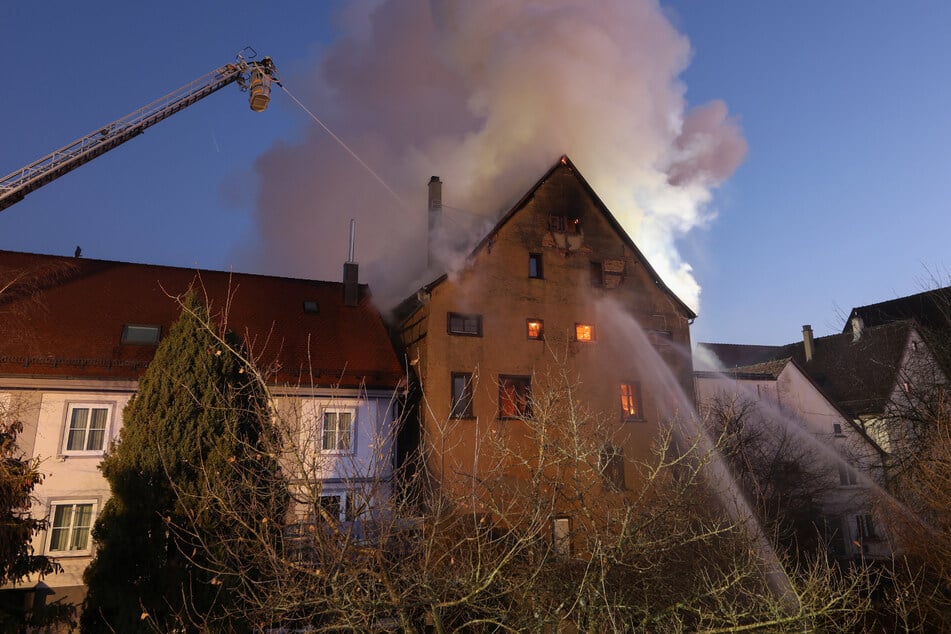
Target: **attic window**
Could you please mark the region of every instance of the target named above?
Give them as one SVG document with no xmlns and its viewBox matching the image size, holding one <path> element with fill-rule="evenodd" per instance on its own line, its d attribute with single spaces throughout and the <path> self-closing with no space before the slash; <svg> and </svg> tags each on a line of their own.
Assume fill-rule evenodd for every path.
<svg viewBox="0 0 951 634">
<path fill-rule="evenodd" d="M 303 303 L 303 309 L 305 313 L 314 314 L 319 314 L 319 305 L 317 301 L 309 300 L 305 300 Z"/>
<path fill-rule="evenodd" d="M 123 328 L 121 339 L 121 343 L 126 344 L 138 344 L 153 345 L 158 343 L 161 333 L 161 327 L 157 325 L 143 325 L 125 324 Z"/>
<path fill-rule="evenodd" d="M 576 234 L 580 232 L 580 218 L 551 214 L 549 217 L 549 230 L 556 233 Z"/>
</svg>

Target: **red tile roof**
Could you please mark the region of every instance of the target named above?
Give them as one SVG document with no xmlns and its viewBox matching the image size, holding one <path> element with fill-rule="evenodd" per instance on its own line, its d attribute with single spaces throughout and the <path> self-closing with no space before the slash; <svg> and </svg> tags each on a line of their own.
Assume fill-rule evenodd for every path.
<svg viewBox="0 0 951 634">
<path fill-rule="evenodd" d="M 212 313 L 220 316 L 226 307 L 228 327 L 246 339 L 262 369 L 272 371 L 270 383 L 280 385 L 396 388 L 403 374 L 380 313 L 371 305 L 367 288 L 362 285 L 358 306 L 344 306 L 342 283 L 296 279 L 0 251 L 0 375 L 74 377 L 104 379 L 135 379 L 143 372 L 155 351 L 152 345 L 122 344 L 123 325 L 159 325 L 164 333 L 179 316 L 175 297 L 193 286 L 211 301 Z M 304 301 L 316 301 L 319 313 L 304 312 Z"/>
</svg>

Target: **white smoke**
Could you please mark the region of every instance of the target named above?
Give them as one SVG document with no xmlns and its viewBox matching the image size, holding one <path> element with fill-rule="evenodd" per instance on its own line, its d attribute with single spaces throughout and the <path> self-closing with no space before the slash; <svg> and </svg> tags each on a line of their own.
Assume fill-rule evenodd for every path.
<svg viewBox="0 0 951 634">
<path fill-rule="evenodd" d="M 441 175 L 446 219 L 476 239 L 564 153 L 571 158 L 671 288 L 688 304 L 697 307 L 700 288 L 675 249 L 677 239 L 710 219 L 711 189 L 731 175 L 746 152 L 746 142 L 721 101 L 687 111 L 680 75 L 689 61 L 690 47 L 652 0 L 479 0 L 386 0 L 348 4 L 342 37 L 326 51 L 312 77 L 301 86 L 290 86 L 338 135 L 398 193 L 399 202 L 316 125 L 308 128 L 299 144 L 275 146 L 255 164 L 261 180 L 257 219 L 261 267 L 277 273 L 336 280 L 347 252 L 346 237 L 349 218 L 357 218 L 357 261 L 378 298 L 393 300 L 411 291 L 412 283 L 424 279 L 426 244 L 426 185 L 431 175 Z"/>
</svg>

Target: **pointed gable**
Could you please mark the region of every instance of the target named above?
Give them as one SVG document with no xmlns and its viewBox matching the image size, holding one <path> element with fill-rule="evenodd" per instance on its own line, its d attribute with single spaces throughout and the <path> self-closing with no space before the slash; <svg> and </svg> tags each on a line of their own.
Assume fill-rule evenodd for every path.
<svg viewBox="0 0 951 634">
<path fill-rule="evenodd" d="M 548 213 L 551 223 L 563 223 L 564 232 L 557 231 L 561 226 L 554 227 L 556 235 L 544 246 L 561 250 L 567 255 L 574 252 L 585 253 L 587 247 L 599 245 L 586 245 L 583 239 L 572 238 L 576 231 L 584 232 L 586 223 L 595 219 L 586 216 L 592 211 L 600 216 L 611 228 L 616 236 L 631 252 L 647 273 L 651 281 L 674 303 L 685 318 L 694 319 L 698 315 L 666 285 L 628 234 L 568 157 L 564 154 L 526 193 L 523 197 L 504 214 L 489 233 L 480 241 L 470 254 L 470 260 L 483 250 L 491 248 L 500 232 L 533 201 L 540 200 Z M 432 284 L 438 284 L 445 278 L 440 278 Z M 566 237 L 560 239 L 562 232 Z M 604 262 L 610 268 L 610 262 Z"/>
</svg>

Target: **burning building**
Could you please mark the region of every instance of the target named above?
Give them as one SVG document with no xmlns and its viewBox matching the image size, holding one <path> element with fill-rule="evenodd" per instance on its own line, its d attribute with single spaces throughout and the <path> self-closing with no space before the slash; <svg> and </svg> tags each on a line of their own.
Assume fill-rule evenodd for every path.
<svg viewBox="0 0 951 634">
<path fill-rule="evenodd" d="M 472 251 L 463 267 L 424 286 L 398 308 L 397 336 L 413 369 L 420 395 L 418 447 L 426 467 L 445 493 L 492 514 L 490 476 L 516 501 L 542 466 L 530 463 L 529 455 L 541 443 L 561 443 L 572 416 L 583 414 L 597 430 L 599 446 L 587 463 L 609 490 L 624 490 L 634 474 L 633 462 L 647 457 L 663 420 L 675 414 L 680 399 L 693 400 L 689 326 L 696 314 L 666 286 L 625 231 L 569 159 L 563 156 L 498 222 Z M 551 531 L 565 547 L 571 546 L 572 519 L 570 504 L 553 509 Z M 442 184 L 434 177 L 430 184 L 430 213 L 438 212 L 432 185 L 440 197 Z"/>
</svg>

